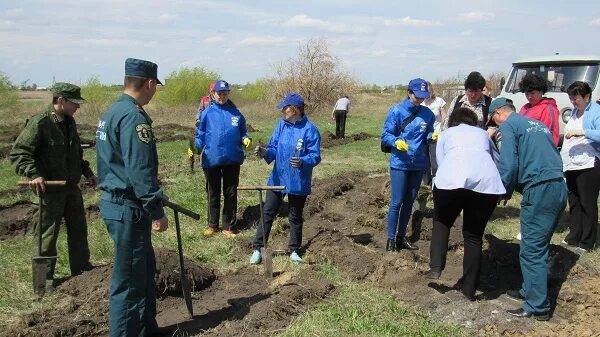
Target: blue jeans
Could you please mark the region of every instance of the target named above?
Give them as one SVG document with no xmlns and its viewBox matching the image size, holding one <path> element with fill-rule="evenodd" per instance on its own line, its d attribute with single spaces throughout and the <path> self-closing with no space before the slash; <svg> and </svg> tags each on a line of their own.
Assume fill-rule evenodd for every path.
<svg viewBox="0 0 600 337">
<path fill-rule="evenodd" d="M 413 171 L 408 171 L 390 168 L 391 188 L 391 197 L 387 223 L 387 235 L 388 239 L 394 239 L 397 237 L 404 237 L 411 214 L 413 203 L 416 197 L 424 171 L 423 170 Z"/>
<path fill-rule="evenodd" d="M 519 258 L 523 280 L 521 293 L 525 298 L 523 309 L 529 312 L 546 312 L 551 309 L 547 294 L 548 290 L 547 283 L 548 260 L 550 240 L 562 212 L 566 205 L 567 191 L 565 182 L 562 178 L 544 182 L 528 188 L 523 193 L 523 198 L 521 204 L 521 231 L 522 235 Z"/>
<path fill-rule="evenodd" d="M 110 293 L 109 312 L 109 333 L 111 337 L 130 336 L 138 336 L 142 337 L 157 330 L 156 313 L 156 299 L 154 278 L 155 272 L 155 258 L 151 240 L 151 217 L 141 209 L 113 203 L 102 199 L 99 206 L 100 211 L 114 244 L 115 253 Z"/>
</svg>

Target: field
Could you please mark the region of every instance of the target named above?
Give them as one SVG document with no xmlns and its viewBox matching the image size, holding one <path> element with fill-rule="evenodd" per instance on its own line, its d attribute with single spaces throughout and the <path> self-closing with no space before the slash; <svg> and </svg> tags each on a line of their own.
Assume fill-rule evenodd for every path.
<svg viewBox="0 0 600 337">
<path fill-rule="evenodd" d="M 514 238 L 519 230 L 519 195 L 496 209 L 486 230 L 479 298 L 473 302 L 467 301 L 454 287 L 462 272 L 462 238 L 460 217 L 451 234 L 447 266 L 440 280 L 432 282 L 422 276 L 428 269 L 432 205 L 425 188 L 414 208 L 409 233 L 420 249 L 415 252 L 385 253 L 385 221 L 389 200 L 388 156 L 380 152 L 378 138 L 388 107 L 401 99 L 400 95 L 361 95 L 351 98 L 353 107 L 346 126 L 348 137 L 343 141 L 330 138 L 335 126 L 328 113 L 309 116 L 319 127 L 323 139 L 322 162 L 314 171 L 313 192 L 305 209 L 303 237 L 303 265 L 293 265 L 284 254 L 276 256 L 274 261 L 275 279 L 264 279 L 262 266 L 249 266 L 248 261 L 259 215 L 257 192 L 240 192 L 238 200 L 238 236 L 230 240 L 222 235 L 204 239 L 202 232 L 206 225 L 206 203 L 203 174 L 190 172 L 186 150 L 193 130 L 194 106 L 166 109 L 151 105 L 147 109 L 154 120 L 160 159 L 159 178 L 171 200 L 201 214 L 200 222 L 181 217 L 188 278 L 193 280 L 194 318 L 189 320 L 180 292 L 173 218 L 169 212 L 170 228 L 166 233 L 152 234 L 157 253 L 158 320 L 160 325 L 178 326 L 177 336 L 567 336 L 596 336 L 600 328 L 600 253 L 592 252 L 581 256 L 558 245 L 566 233 L 567 215 L 561 219 L 561 225 L 552 239 L 549 279 L 551 300 L 555 308 L 551 322 L 511 319 L 503 313 L 520 305 L 504 295 L 505 291 L 520 286 L 519 243 Z M 31 93 L 23 96 L 19 111 L 2 111 L 0 122 L 0 214 L 0 336 L 103 336 L 107 334 L 107 310 L 112 258 L 112 244 L 98 212 L 98 192 L 84 186 L 83 191 L 88 218 L 90 245 L 94 270 L 70 279 L 64 229 L 59 240 L 57 274 L 61 282 L 55 293 L 37 301 L 31 289 L 31 264 L 32 238 L 29 232 L 33 208 L 31 192 L 16 186 L 17 177 L 5 157 L 10 145 L 28 117 L 47 105 L 48 93 Z M 250 135 L 255 143 L 266 143 L 280 113 L 275 108 L 262 103 L 243 103 L 238 105 L 254 131 Z M 239 182 L 243 185 L 265 184 L 271 168 L 248 151 Z M 100 113 L 82 108 L 75 116 L 83 139 L 92 141 Z M 275 250 L 287 248 L 288 228 L 284 206 L 273 230 L 270 243 Z M 95 166 L 95 150 L 84 150 L 85 157 Z"/>
</svg>

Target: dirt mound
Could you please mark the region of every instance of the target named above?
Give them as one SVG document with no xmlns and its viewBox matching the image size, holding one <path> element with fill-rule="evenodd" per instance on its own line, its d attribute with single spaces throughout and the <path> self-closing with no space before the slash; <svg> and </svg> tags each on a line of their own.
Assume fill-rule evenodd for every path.
<svg viewBox="0 0 600 337">
<path fill-rule="evenodd" d="M 0 207 L 0 241 L 8 239 L 26 234 L 30 226 L 34 209 L 34 205 L 26 201 L 20 202 L 7 207 Z"/>
<path fill-rule="evenodd" d="M 164 124 L 153 126 L 153 131 L 156 137 L 159 142 L 163 142 L 184 140 L 188 140 L 192 139 L 195 133 L 196 129 L 192 127 L 187 126 L 183 126 L 178 124 L 168 123 L 170 124 Z"/>
<path fill-rule="evenodd" d="M 316 180 L 313 183 L 313 190 L 308 199 L 308 204 L 305 208 L 304 213 L 306 216 L 310 216 L 323 210 L 324 203 L 328 200 L 339 196 L 352 189 L 357 181 L 361 180 L 368 173 L 364 172 L 355 172 L 334 179 Z"/>
<path fill-rule="evenodd" d="M 182 291 L 180 279 L 180 275 L 179 258 L 177 252 L 165 249 L 155 248 L 156 262 L 156 277 L 155 277 L 157 292 L 157 296 L 165 297 L 168 296 L 181 296 Z M 186 271 L 186 276 L 190 283 L 192 291 L 199 291 L 211 285 L 216 277 L 213 270 L 204 268 L 189 260 L 184 255 L 184 264 Z"/>
<path fill-rule="evenodd" d="M 322 134 L 321 141 L 321 148 L 328 148 L 341 145 L 347 144 L 355 141 L 359 141 L 364 140 L 370 138 L 375 138 L 378 136 L 373 135 L 363 132 L 357 134 L 349 135 L 344 138 L 338 139 L 335 135 L 328 131 L 326 131 Z"/>
<path fill-rule="evenodd" d="M 4 146 L 0 146 L 0 158 L 4 158 L 8 157 L 12 148 L 12 145 L 6 145 Z"/>
</svg>

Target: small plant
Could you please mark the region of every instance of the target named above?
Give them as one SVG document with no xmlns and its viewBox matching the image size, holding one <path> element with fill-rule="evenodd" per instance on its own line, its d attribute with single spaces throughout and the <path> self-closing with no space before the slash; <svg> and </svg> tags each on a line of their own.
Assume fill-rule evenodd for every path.
<svg viewBox="0 0 600 337">
<path fill-rule="evenodd" d="M 19 103 L 19 98 L 17 90 L 11 83 L 8 77 L 2 73 L 0 73 L 0 109 L 4 110 L 5 109 L 11 109 L 16 107 Z"/>
</svg>

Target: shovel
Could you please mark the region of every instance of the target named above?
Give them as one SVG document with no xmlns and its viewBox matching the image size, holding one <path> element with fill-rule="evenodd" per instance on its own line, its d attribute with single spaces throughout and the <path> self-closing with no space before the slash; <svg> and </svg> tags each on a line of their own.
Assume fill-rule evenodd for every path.
<svg viewBox="0 0 600 337">
<path fill-rule="evenodd" d="M 191 294 L 191 286 L 185 273 L 182 244 L 180 229 L 179 216 L 180 211 L 183 214 L 196 220 L 200 220 L 200 215 L 171 202 L 163 200 L 163 205 L 170 208 L 174 211 L 178 249 L 180 272 L 180 284 L 181 282 L 183 296 L 190 319 L 193 319 L 193 308 Z"/>
<path fill-rule="evenodd" d="M 272 256 L 273 251 L 268 247 L 266 236 L 266 232 L 264 224 L 263 205 L 262 190 L 284 190 L 286 186 L 240 186 L 236 189 L 241 190 L 258 190 L 259 202 L 260 219 L 262 231 L 263 241 L 263 246 L 260 250 L 263 263 L 264 267 L 264 273 L 265 277 L 269 279 L 273 277 L 273 273 Z"/>
<path fill-rule="evenodd" d="M 37 242 L 38 246 L 37 255 L 32 257 L 32 277 L 34 293 L 40 297 L 45 296 L 47 274 L 48 274 L 57 258 L 57 256 L 42 256 L 42 222 L 43 200 L 42 195 L 40 192 L 38 201 L 39 205 L 38 213 L 39 215 L 37 227 Z M 46 186 L 66 186 L 66 181 L 46 181 Z M 19 181 L 18 185 L 22 186 L 25 185 L 29 185 L 29 181 Z"/>
</svg>

